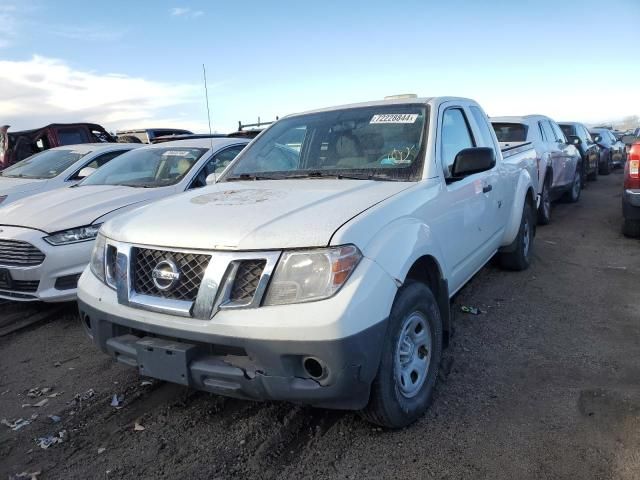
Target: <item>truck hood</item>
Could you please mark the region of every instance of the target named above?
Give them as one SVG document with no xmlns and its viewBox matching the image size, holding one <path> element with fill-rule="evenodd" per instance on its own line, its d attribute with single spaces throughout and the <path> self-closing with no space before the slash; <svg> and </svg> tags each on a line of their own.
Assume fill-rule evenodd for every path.
<svg viewBox="0 0 640 480">
<path fill-rule="evenodd" d="M 257 250 L 322 246 L 328 245 L 333 234 L 340 226 L 370 207 L 416 184 L 414 183 L 355 180 L 304 179 L 296 180 L 230 182 L 213 185 L 143 207 L 134 212 L 123 215 L 105 224 L 103 231 L 109 237 L 122 242 L 171 247 L 202 249 Z"/>
<path fill-rule="evenodd" d="M 4 177 L 0 176 L 0 196 L 8 195 L 37 190 L 46 185 L 47 179 L 30 179 L 22 178 Z"/>
<path fill-rule="evenodd" d="M 36 229 L 49 233 L 92 224 L 96 220 L 116 210 L 135 204 L 152 200 L 171 193 L 173 189 L 168 187 L 147 189 L 122 186 L 97 185 L 55 189 L 18 200 L 0 209 L 0 225 L 18 226 Z"/>
</svg>

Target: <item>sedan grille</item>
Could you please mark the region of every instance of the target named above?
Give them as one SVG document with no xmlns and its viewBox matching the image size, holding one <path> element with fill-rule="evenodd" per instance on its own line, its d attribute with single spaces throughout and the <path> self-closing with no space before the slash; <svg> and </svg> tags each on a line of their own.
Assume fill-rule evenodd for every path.
<svg viewBox="0 0 640 480">
<path fill-rule="evenodd" d="M 13 280 L 10 284 L 6 283 L 2 280 L 0 280 L 0 290 L 8 290 L 16 292 L 24 292 L 28 293 L 37 291 L 39 286 L 39 280 L 31 281 L 27 281 Z"/>
<path fill-rule="evenodd" d="M 136 292 L 142 294 L 186 301 L 195 301 L 201 283 L 206 269 L 211 258 L 211 255 L 165 251 L 149 249 L 136 248 L 134 254 L 134 279 L 133 284 Z M 156 287 L 153 277 L 153 272 L 160 262 L 167 260 L 173 262 L 179 271 L 179 277 L 170 288 L 163 290 Z"/>
<path fill-rule="evenodd" d="M 246 303 L 251 302 L 255 294 L 261 277 L 266 264 L 266 260 L 250 260 L 242 261 L 239 266 L 237 271 L 231 292 L 230 299 L 233 302 Z"/>
<path fill-rule="evenodd" d="M 35 266 L 40 265 L 45 260 L 45 254 L 34 246 L 27 242 L 12 240 L 0 239 L 0 265 L 7 266 L 20 266 L 18 267 Z"/>
</svg>

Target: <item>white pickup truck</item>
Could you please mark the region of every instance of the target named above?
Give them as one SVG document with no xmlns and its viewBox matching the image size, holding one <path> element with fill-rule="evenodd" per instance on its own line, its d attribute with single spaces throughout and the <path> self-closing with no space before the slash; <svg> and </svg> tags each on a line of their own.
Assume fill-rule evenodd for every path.
<svg viewBox="0 0 640 480">
<path fill-rule="evenodd" d="M 214 185 L 149 205 L 105 223 L 99 232 L 90 266 L 80 278 L 78 293 L 81 318 L 94 343 L 118 361 L 137 368 L 141 374 L 232 397 L 289 401 L 321 407 L 360 410 L 366 419 L 383 426 L 400 427 L 411 423 L 425 411 L 432 397 L 443 348 L 451 332 L 450 298 L 497 253 L 504 268 L 521 271 L 529 266 L 535 229 L 535 151 L 526 144 L 502 153 L 485 113 L 475 101 L 454 97 L 420 98 L 412 97 L 338 107 L 284 117 L 262 133 L 236 159 Z"/>
</svg>

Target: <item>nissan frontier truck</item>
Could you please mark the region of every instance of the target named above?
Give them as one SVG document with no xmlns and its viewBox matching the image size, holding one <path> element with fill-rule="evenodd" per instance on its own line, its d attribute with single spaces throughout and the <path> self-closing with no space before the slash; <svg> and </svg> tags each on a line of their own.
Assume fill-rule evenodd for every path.
<svg viewBox="0 0 640 480">
<path fill-rule="evenodd" d="M 124 214 L 101 225 L 90 264 L 80 279 L 78 290 L 80 315 L 89 335 L 102 351 L 147 376 L 235 398 L 287 401 L 319 407 L 356 410 L 373 423 L 392 428 L 408 425 L 425 412 L 432 398 L 443 349 L 452 332 L 450 300 L 494 255 L 506 270 L 525 270 L 531 262 L 536 220 L 535 150 L 528 143 L 502 151 L 486 114 L 474 100 L 450 97 L 420 98 L 410 97 L 328 108 L 281 118 L 253 140 L 211 185 Z"/>
</svg>

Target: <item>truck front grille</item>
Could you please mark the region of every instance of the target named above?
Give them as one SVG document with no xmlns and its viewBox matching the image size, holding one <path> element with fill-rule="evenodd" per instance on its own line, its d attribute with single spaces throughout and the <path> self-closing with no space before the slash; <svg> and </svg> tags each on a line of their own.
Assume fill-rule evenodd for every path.
<svg viewBox="0 0 640 480">
<path fill-rule="evenodd" d="M 259 260 L 246 260 L 241 262 L 238 268 L 231 291 L 230 300 L 234 302 L 246 303 L 251 302 L 256 292 L 258 285 L 266 264 L 266 260 L 261 259 Z"/>
<path fill-rule="evenodd" d="M 27 242 L 15 240 L 0 239 L 0 265 L 7 266 L 20 266 L 18 267 L 35 266 L 40 265 L 45 260 L 45 254 L 31 244 Z"/>
<path fill-rule="evenodd" d="M 167 298 L 176 300 L 195 301 L 198 291 L 211 257 L 210 255 L 157 250 L 140 248 L 136 248 L 134 252 L 133 272 L 134 276 L 133 283 L 136 293 Z M 154 284 L 153 271 L 159 263 L 166 260 L 170 260 L 176 265 L 179 271 L 179 277 L 169 289 L 165 290 L 160 289 Z"/>
</svg>

